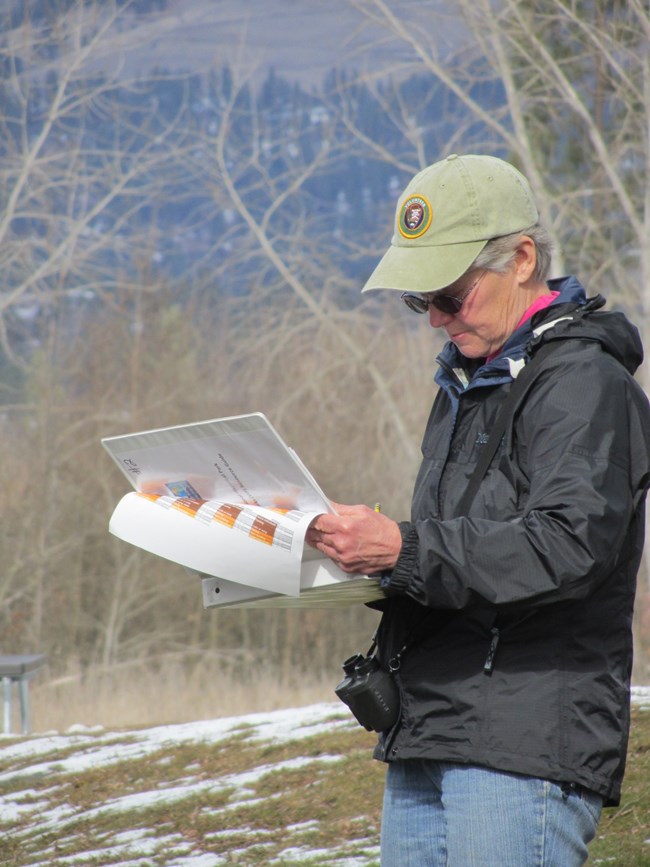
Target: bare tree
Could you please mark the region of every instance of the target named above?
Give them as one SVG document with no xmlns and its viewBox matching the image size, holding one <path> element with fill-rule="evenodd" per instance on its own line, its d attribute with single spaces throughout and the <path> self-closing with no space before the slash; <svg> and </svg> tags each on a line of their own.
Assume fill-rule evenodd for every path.
<svg viewBox="0 0 650 867">
<path fill-rule="evenodd" d="M 47 19 L 0 13 L 2 58 L 0 259 L 5 277 L 0 295 L 0 360 L 4 371 L 0 426 L 13 458 L 1 466 L 0 539 L 8 554 L 0 581 L 0 625 L 15 647 L 44 646 L 61 671 L 78 656 L 104 667 L 210 649 L 234 667 L 269 658 L 288 675 L 304 662 L 307 643 L 322 665 L 336 669 L 355 633 L 365 640 L 376 615 L 361 608 L 341 613 L 201 611 L 198 585 L 180 570 L 109 537 L 106 522 L 125 484 L 99 447 L 100 436 L 256 410 L 265 411 L 334 499 L 381 503 L 394 518 L 405 517 L 418 458 L 418 441 L 433 392 L 432 373 L 438 343 L 391 298 L 359 300 L 360 272 L 378 258 L 387 244 L 395 199 L 406 177 L 448 149 L 486 148 L 512 157 L 530 177 L 564 262 L 588 273 L 591 290 L 618 287 L 617 300 L 634 312 L 647 311 L 645 110 L 647 19 L 636 0 L 606 29 L 571 5 L 548 0 L 541 9 L 504 0 L 499 16 L 487 1 L 457 3 L 473 40 L 443 48 L 436 23 L 440 4 L 416 4 L 428 27 L 397 16 L 388 0 L 349 0 L 400 47 L 399 60 L 363 76 L 333 75 L 326 98 L 311 103 L 287 100 L 275 113 L 262 103 L 253 70 L 227 72 L 216 65 L 209 80 L 157 71 L 135 81 L 121 65 L 107 62 L 129 30 L 123 3 L 60 1 Z M 365 210 L 363 230 L 324 207 L 323 190 L 350 157 L 385 173 L 381 195 L 349 201 L 341 188 L 341 208 Z M 567 26 L 580 50 L 548 69 Z M 381 136 L 363 121 L 370 94 L 386 126 Z M 416 98 L 411 75 L 430 81 Z M 583 154 L 574 174 L 573 153 Z"/>
<path fill-rule="evenodd" d="M 0 191 L 3 207 L 0 216 L 0 259 L 4 281 L 0 297 L 0 340 L 7 358 L 19 365 L 23 348 L 38 338 L 38 318 L 57 297 L 66 295 L 81 302 L 113 292 L 118 274 L 132 270 L 135 259 L 151 246 L 150 224 L 143 217 L 163 199 L 172 150 L 168 142 L 174 136 L 176 159 L 182 146 L 178 123 L 184 105 L 179 105 L 175 116 L 164 116 L 155 102 L 140 96 L 140 83 L 128 81 L 118 66 L 95 66 L 95 57 L 111 39 L 119 19 L 119 6 L 116 2 L 90 4 L 61 2 L 59 12 L 39 17 L 25 6 L 23 21 L 16 21 L 16 10 L 8 3 L 0 17 L 0 62 L 5 73 L 2 80 Z M 134 124 L 133 102 L 139 102 L 139 123 Z"/>
</svg>

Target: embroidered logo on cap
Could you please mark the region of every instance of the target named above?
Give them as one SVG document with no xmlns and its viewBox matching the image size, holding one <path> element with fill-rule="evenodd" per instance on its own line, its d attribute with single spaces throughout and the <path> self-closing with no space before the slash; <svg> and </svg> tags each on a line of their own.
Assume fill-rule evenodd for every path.
<svg viewBox="0 0 650 867">
<path fill-rule="evenodd" d="M 398 227 L 402 236 L 408 239 L 414 239 L 419 237 L 425 233 L 431 224 L 432 216 L 432 210 L 429 202 L 423 195 L 411 195 L 406 199 L 401 208 L 398 223 Z"/>
</svg>

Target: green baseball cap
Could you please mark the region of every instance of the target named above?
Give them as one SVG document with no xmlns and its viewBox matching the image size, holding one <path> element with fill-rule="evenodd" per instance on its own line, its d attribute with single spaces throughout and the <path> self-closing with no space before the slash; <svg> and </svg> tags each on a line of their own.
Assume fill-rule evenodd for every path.
<svg viewBox="0 0 650 867">
<path fill-rule="evenodd" d="M 507 162 L 493 156 L 452 154 L 415 175 L 402 194 L 396 209 L 394 234 L 389 248 L 361 290 L 388 289 L 424 293 L 447 287 L 464 274 L 490 239 L 525 230 L 538 222 L 539 216 L 528 181 L 520 172 Z"/>
</svg>

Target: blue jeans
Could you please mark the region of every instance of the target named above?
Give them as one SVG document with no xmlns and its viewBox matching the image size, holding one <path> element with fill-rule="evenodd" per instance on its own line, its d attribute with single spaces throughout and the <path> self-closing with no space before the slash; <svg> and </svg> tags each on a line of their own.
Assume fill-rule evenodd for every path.
<svg viewBox="0 0 650 867">
<path fill-rule="evenodd" d="M 565 789 L 559 784 L 532 777 L 500 772 L 482 768 L 432 760 L 404 760 L 390 763 L 387 770 L 381 833 L 381 867 L 581 867 L 587 860 L 587 845 L 595 835 L 602 807 L 602 797 L 585 790 Z"/>
</svg>

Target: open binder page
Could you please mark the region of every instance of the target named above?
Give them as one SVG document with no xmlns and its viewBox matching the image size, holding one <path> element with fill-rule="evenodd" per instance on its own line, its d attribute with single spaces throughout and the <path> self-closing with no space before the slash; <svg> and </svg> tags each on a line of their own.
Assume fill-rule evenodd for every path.
<svg viewBox="0 0 650 867">
<path fill-rule="evenodd" d="M 305 534 L 315 515 L 333 510 L 327 498 L 295 452 L 287 446 L 262 414 L 257 413 L 102 439 L 102 443 L 135 490 L 123 496 L 110 518 L 109 531 L 119 538 L 198 573 L 224 582 L 224 593 L 216 604 L 233 604 L 287 599 L 310 595 L 317 602 L 316 590 L 330 598 L 328 604 L 335 604 L 336 588 L 341 589 L 339 604 L 349 604 L 353 594 L 343 590 L 352 581 L 360 581 L 357 597 L 366 591 L 377 599 L 377 585 L 363 576 L 350 576 L 338 569 L 333 562 L 305 544 Z"/>
<path fill-rule="evenodd" d="M 287 446 L 263 414 L 253 414 L 206 421 L 102 439 L 102 444 L 135 489 L 145 493 L 192 497 L 267 507 L 288 508 L 317 513 L 332 511 L 328 499 L 293 450 Z"/>
<path fill-rule="evenodd" d="M 305 533 L 313 514 L 294 511 L 284 512 L 212 500 L 201 500 L 134 493 L 128 493 L 118 504 L 109 523 L 110 532 L 125 541 L 198 572 L 218 576 L 264 590 L 297 596 L 300 591 L 300 578 Z"/>
</svg>

